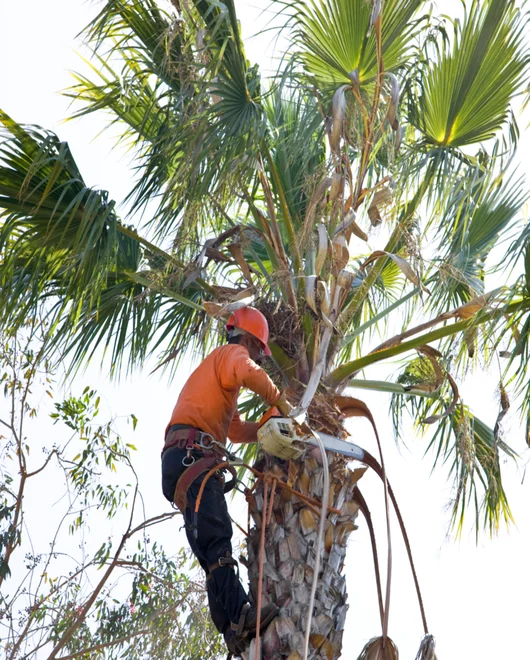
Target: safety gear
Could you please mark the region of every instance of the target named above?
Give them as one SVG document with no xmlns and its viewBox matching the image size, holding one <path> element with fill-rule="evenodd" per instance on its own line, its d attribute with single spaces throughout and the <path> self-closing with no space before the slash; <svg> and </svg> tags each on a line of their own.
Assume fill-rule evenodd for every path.
<svg viewBox="0 0 530 660">
<path fill-rule="evenodd" d="M 246 603 L 242 608 L 238 623 L 231 626 L 224 634 L 225 642 L 231 656 L 240 657 L 247 647 L 246 638 L 255 636 L 257 624 L 257 606 Z M 271 622 L 279 613 L 279 608 L 273 603 L 269 603 L 261 608 L 260 625 L 260 631 L 266 629 Z"/>
<path fill-rule="evenodd" d="M 285 391 L 281 391 L 279 396 L 274 405 L 280 410 L 283 415 L 287 417 L 290 413 L 293 407 L 287 399 L 286 396 Z"/>
<path fill-rule="evenodd" d="M 226 324 L 226 330 L 229 331 L 233 328 L 238 328 L 244 330 L 251 335 L 257 338 L 262 345 L 265 355 L 270 356 L 271 352 L 268 346 L 269 332 L 268 324 L 266 319 L 260 311 L 250 307 L 245 307 L 232 313 Z"/>
<path fill-rule="evenodd" d="M 174 492 L 173 502 L 183 514 L 187 506 L 187 492 L 193 482 L 203 475 L 226 461 L 226 449 L 209 434 L 195 428 L 191 428 L 184 425 L 177 424 L 169 427 L 166 436 L 165 444 L 162 454 L 169 449 L 176 447 L 181 450 L 186 450 L 186 455 L 182 460 L 183 467 L 187 468 L 181 475 L 177 482 Z M 215 477 L 221 478 L 225 493 L 233 489 L 237 481 L 237 474 L 233 466 L 229 465 L 215 472 Z M 228 470 L 232 474 L 232 479 L 225 483 L 223 474 L 224 470 Z M 194 511 L 194 530 L 196 531 L 196 522 L 197 512 Z"/>
<path fill-rule="evenodd" d="M 234 658 L 241 658 L 247 647 L 246 641 L 245 637 L 237 636 L 236 632 L 229 627 L 224 634 L 225 643 L 229 652 L 227 660 L 231 660 Z"/>
<path fill-rule="evenodd" d="M 239 621 L 242 606 L 250 600 L 233 566 L 226 564 L 226 558 L 232 555 L 232 525 L 223 491 L 223 486 L 220 480 L 214 476 L 206 482 L 202 495 L 198 518 L 194 521 L 194 510 L 204 476 L 193 481 L 186 494 L 187 504 L 183 515 L 186 535 L 192 551 L 207 575 L 206 588 L 211 617 L 218 631 L 223 635 L 232 624 Z M 176 485 L 181 475 L 191 469 L 183 466 L 182 461 L 187 452 L 175 446 L 164 452 L 162 459 L 162 489 L 166 499 L 172 503 Z M 218 563 L 220 557 L 224 557 L 223 565 L 210 572 L 210 567 Z M 196 464 L 200 460 L 201 454 L 194 449 L 197 460 Z"/>
<path fill-rule="evenodd" d="M 214 437 L 218 441 L 224 444 L 228 435 L 232 442 L 239 443 L 255 442 L 256 436 L 257 424 L 240 420 L 237 408 L 238 395 L 241 388 L 248 388 L 260 396 L 267 404 L 273 405 L 281 393 L 266 373 L 250 358 L 248 350 L 240 344 L 228 344 L 215 349 L 206 358 L 193 372 L 185 383 L 172 413 L 168 427 L 177 424 L 198 428 Z"/>
<path fill-rule="evenodd" d="M 247 634 L 252 634 L 256 632 L 257 622 L 257 606 L 248 604 L 243 606 L 238 625 L 232 624 L 232 629 L 235 629 L 237 634 L 238 631 L 247 632 Z M 279 609 L 277 605 L 273 603 L 268 603 L 261 608 L 260 625 L 260 631 L 266 628 L 279 613 Z"/>
</svg>

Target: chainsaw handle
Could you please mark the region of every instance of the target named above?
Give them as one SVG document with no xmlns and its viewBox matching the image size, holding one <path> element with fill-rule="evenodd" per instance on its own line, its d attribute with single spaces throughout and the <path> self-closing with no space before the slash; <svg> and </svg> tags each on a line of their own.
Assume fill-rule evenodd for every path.
<svg viewBox="0 0 530 660">
<path fill-rule="evenodd" d="M 280 417 L 282 416 L 280 411 L 278 407 L 274 406 L 271 406 L 265 413 L 262 417 L 259 422 L 260 428 L 270 419 L 274 417 Z"/>
</svg>

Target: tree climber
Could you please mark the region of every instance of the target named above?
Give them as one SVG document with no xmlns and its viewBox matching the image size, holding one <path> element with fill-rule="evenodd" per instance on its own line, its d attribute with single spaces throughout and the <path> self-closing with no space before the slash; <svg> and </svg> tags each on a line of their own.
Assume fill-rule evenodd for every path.
<svg viewBox="0 0 530 660">
<path fill-rule="evenodd" d="M 162 487 L 165 498 L 177 504 L 184 515 L 186 534 L 191 548 L 205 572 L 210 613 L 215 626 L 224 636 L 230 653 L 238 656 L 243 649 L 245 637 L 255 635 L 257 622 L 257 606 L 251 604 L 235 570 L 237 562 L 232 556 L 232 527 L 224 496 L 225 488 L 218 472 L 206 482 L 196 515 L 196 504 L 201 484 L 208 471 L 223 460 L 211 450 L 217 447 L 212 440 L 225 445 L 228 437 L 233 443 L 251 443 L 257 441 L 258 424 L 240 420 L 237 403 L 240 388 L 245 387 L 256 393 L 269 405 L 284 402 L 278 389 L 259 365 L 260 359 L 272 355 L 267 345 L 269 333 L 267 321 L 258 310 L 248 307 L 233 312 L 226 325 L 228 344 L 213 350 L 191 375 L 183 387 L 168 424 L 162 456 Z M 265 629 L 280 610 L 273 602 L 261 608 L 260 629 Z"/>
</svg>

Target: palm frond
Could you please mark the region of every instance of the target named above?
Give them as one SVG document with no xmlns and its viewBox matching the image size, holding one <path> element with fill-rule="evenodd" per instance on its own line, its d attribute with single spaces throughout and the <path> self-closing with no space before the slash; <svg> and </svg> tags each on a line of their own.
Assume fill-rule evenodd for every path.
<svg viewBox="0 0 530 660">
<path fill-rule="evenodd" d="M 108 200 L 107 192 L 89 189 L 85 184 L 67 144 L 60 142 L 54 134 L 37 129 L 21 127 L 2 112 L 0 119 L 8 135 L 0 149 L 0 207 L 3 217 L 0 234 L 0 244 L 5 282 L 10 281 L 11 287 L 2 286 L 5 310 L 16 315 L 29 311 L 37 302 L 48 282 L 57 281 L 73 302 L 70 314 L 75 319 L 78 304 L 83 300 L 96 300 L 109 272 L 114 270 L 123 250 L 130 251 L 135 239 L 124 235 L 119 238 L 120 224 L 114 210 L 115 202 Z"/>
<path fill-rule="evenodd" d="M 77 75 L 77 83 L 66 93 L 84 102 L 84 107 L 76 111 L 76 116 L 99 110 L 110 112 L 111 122 L 124 121 L 129 127 L 128 135 L 140 146 L 137 181 L 129 196 L 133 213 L 156 199 L 159 207 L 151 222 L 159 237 L 177 229 L 176 244 L 202 240 L 194 231 L 198 218 L 213 231 L 219 229 L 218 217 L 204 210 L 204 199 L 213 198 L 224 206 L 229 191 L 242 190 L 256 175 L 256 154 L 266 129 L 265 116 L 261 104 L 261 84 L 257 67 L 250 67 L 244 55 L 233 2 L 221 4 L 208 0 L 200 0 L 175 17 L 163 11 L 151 0 L 108 0 L 98 16 L 85 32 L 100 64 L 100 71 L 93 71 L 91 76 Z"/>
<path fill-rule="evenodd" d="M 439 250 L 440 257 L 435 258 L 432 277 L 434 284 L 431 306 L 436 309 L 450 308 L 462 304 L 483 293 L 488 258 L 493 248 L 509 236 L 510 229 L 528 197 L 523 180 L 507 175 L 496 176 L 492 167 L 485 175 L 480 168 L 476 168 L 468 177 L 462 179 L 456 184 L 447 200 L 438 230 Z M 499 264 L 489 264 L 489 269 L 493 270 L 507 264 L 502 258 Z"/>
<path fill-rule="evenodd" d="M 200 303 L 204 294 L 199 282 L 186 286 L 187 273 L 172 256 L 137 235 L 135 231 L 121 223 L 105 191 L 92 190 L 86 186 L 68 146 L 51 133 L 36 128 L 22 127 L 2 113 L 0 117 L 8 135 L 0 147 L 0 242 L 2 326 L 19 325 L 44 302 L 52 341 L 49 347 L 71 354 L 73 367 L 86 363 L 98 348 L 112 348 L 113 371 L 119 372 L 122 358 L 126 355 L 130 366 L 137 364 L 163 344 L 172 330 L 195 324 L 205 316 Z M 179 339 L 169 338 L 170 350 L 181 349 Z"/>
<path fill-rule="evenodd" d="M 494 136 L 507 120 L 510 101 L 520 90 L 525 78 L 524 74 L 528 61 L 528 49 L 524 41 L 526 19 L 512 0 L 500 0 L 481 2 L 474 0 L 462 23 L 456 22 L 453 39 L 444 41 L 440 50 L 433 53 L 433 64 L 429 64 L 421 82 L 421 91 L 410 118 L 420 130 L 428 143 L 445 147 L 461 147 L 486 140 Z"/>
<path fill-rule="evenodd" d="M 296 40 L 305 70 L 314 81 L 318 89 L 326 95 L 335 91 L 341 84 L 352 84 L 352 76 L 362 85 L 373 81 L 377 73 L 377 61 L 376 40 L 371 28 L 372 4 L 363 0 L 327 0 L 320 2 L 314 0 L 292 3 L 294 25 L 297 30 Z M 418 25 L 413 19 L 423 0 L 388 0 L 384 5 L 382 20 L 382 52 L 386 71 L 391 72 L 403 66 L 409 52 L 411 41 Z"/>
<path fill-rule="evenodd" d="M 322 120 L 316 99 L 296 88 L 288 70 L 280 82 L 264 100 L 269 126 L 269 142 L 274 162 L 295 228 L 299 228 L 305 215 L 309 201 L 307 190 L 313 188 L 318 178 L 324 174 L 325 150 Z"/>
<path fill-rule="evenodd" d="M 441 464 L 447 465 L 454 482 L 454 493 L 451 504 L 451 524 L 458 534 L 462 534 L 466 511 L 470 507 L 474 512 L 474 525 L 477 536 L 481 527 L 487 528 L 492 535 L 498 531 L 501 523 L 509 524 L 513 520 L 502 481 L 501 465 L 502 457 L 516 459 L 517 455 L 511 447 L 495 436 L 493 430 L 472 414 L 465 405 L 459 404 L 453 413 L 439 422 L 424 452 L 434 456 L 433 468 Z M 409 414 L 413 420 L 421 420 L 444 411 L 448 407 L 444 397 L 433 393 L 430 397 L 407 397 L 397 394 L 391 397 L 391 412 L 397 439 L 401 437 L 401 427 L 404 415 Z M 416 358 L 406 366 L 396 381 L 408 387 L 434 387 L 436 378 L 427 359 Z"/>
</svg>

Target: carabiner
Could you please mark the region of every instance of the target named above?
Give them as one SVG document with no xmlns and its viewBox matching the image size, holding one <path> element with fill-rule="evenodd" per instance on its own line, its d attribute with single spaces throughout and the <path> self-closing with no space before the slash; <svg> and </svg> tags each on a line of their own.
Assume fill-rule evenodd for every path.
<svg viewBox="0 0 530 660">
<path fill-rule="evenodd" d="M 217 443 L 211 434 L 201 432 L 200 439 L 196 444 L 202 449 L 211 449 L 212 445 L 213 444 L 217 444 Z M 204 444 L 203 441 L 204 438 L 209 438 L 209 440 L 208 444 Z"/>
</svg>

